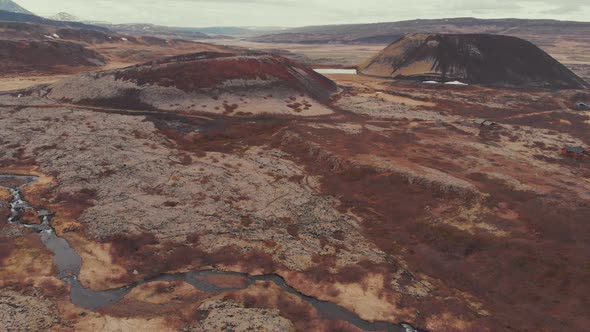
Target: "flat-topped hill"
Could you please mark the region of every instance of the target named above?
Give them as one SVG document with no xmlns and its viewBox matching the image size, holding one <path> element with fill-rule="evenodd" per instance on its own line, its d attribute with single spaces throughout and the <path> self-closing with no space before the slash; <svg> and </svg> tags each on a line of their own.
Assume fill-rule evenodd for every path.
<svg viewBox="0 0 590 332">
<path fill-rule="evenodd" d="M 401 38 L 359 67 L 360 74 L 382 77 L 449 81 L 456 80 L 472 84 L 482 84 L 496 86 L 565 88 L 588 88 L 587 83 L 545 52 L 528 41 L 514 37 L 482 34 L 415 34 Z"/>
<path fill-rule="evenodd" d="M 140 109 L 148 108 L 173 111 L 227 113 L 240 112 L 245 114 L 270 113 L 288 114 L 294 112 L 303 115 L 315 115 L 331 113 L 321 104 L 328 102 L 332 94 L 337 91 L 336 84 L 309 68 L 280 56 L 265 54 L 235 54 L 208 52 L 172 57 L 117 70 L 89 73 L 59 82 L 50 87 L 51 91 L 48 96 L 53 99 L 66 100 L 74 103 L 123 108 Z"/>
</svg>

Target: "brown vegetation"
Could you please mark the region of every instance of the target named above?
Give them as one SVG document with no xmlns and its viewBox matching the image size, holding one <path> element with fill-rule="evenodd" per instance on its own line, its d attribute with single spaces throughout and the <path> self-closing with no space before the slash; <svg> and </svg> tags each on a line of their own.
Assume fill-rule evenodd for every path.
<svg viewBox="0 0 590 332">
<path fill-rule="evenodd" d="M 66 207 L 72 218 L 76 219 L 89 207 L 93 206 L 93 201 L 96 197 L 97 193 L 95 189 L 84 188 L 76 192 L 61 192 L 56 195 L 54 199 L 54 203 L 60 204 Z"/>
<path fill-rule="evenodd" d="M 96 67 L 104 65 L 105 59 L 96 52 L 88 49 L 81 45 L 69 42 L 55 41 L 16 41 L 0 40 L 0 72 L 4 74 L 10 74 L 34 71 L 43 72 L 54 72 L 63 71 L 69 67 Z"/>
<path fill-rule="evenodd" d="M 83 256 L 85 264 L 94 263 L 79 280 L 100 279 L 99 287 L 125 284 L 177 270 L 213 268 L 259 274 L 280 274 L 292 286 L 318 298 L 339 304 L 369 320 L 408 321 L 419 327 L 437 330 L 571 329 L 582 330 L 586 326 L 587 260 L 588 178 L 584 162 L 560 158 L 559 151 L 564 143 L 581 145 L 588 140 L 587 115 L 562 109 L 573 93 L 466 87 L 428 87 L 406 82 L 386 82 L 356 77 L 341 81 L 348 91 L 335 101 L 333 115 L 308 118 L 268 115 L 240 118 L 216 114 L 205 117 L 184 113 L 144 112 L 65 106 L 12 109 L 2 120 L 2 165 L 17 162 L 34 163 L 56 179 L 52 189 L 25 195 L 40 207 L 48 204 L 57 215 L 52 223 Z M 185 305 L 181 323 L 203 322 L 228 308 L 202 308 L 178 298 L 182 286 L 167 282 L 137 289 L 137 293 L 104 311 L 113 317 L 158 318 L 158 312 L 171 313 Z M 301 330 L 347 329 L 346 323 L 321 320 L 309 304 L 284 292 L 275 292 L 272 284 L 260 283 L 242 291 L 221 295 L 222 302 L 236 301 L 249 308 L 277 309 Z M 25 253 L 29 245 L 12 246 L 10 239 L 0 248 L 12 256 Z M 71 213 L 81 232 L 65 234 L 63 217 Z M 474 119 L 485 117 L 501 124 L 490 131 L 472 123 Z M 280 97 L 280 105 L 299 103 L 298 110 L 306 106 L 296 93 Z M 239 280 L 217 280 L 219 286 L 239 284 Z M 373 97 L 377 91 L 396 92 L 390 97 Z M 245 310 L 247 317 L 254 317 L 256 310 Z M 224 96 L 215 104 L 222 110 Z M 224 103 L 231 110 L 234 100 Z"/>
</svg>

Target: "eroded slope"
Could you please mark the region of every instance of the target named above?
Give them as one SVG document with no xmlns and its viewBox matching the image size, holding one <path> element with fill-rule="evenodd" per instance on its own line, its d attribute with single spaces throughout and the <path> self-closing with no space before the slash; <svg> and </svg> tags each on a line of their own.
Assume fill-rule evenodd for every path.
<svg viewBox="0 0 590 332">
<path fill-rule="evenodd" d="M 321 104 L 328 102 L 337 89 L 333 82 L 310 69 L 280 56 L 260 54 L 232 54 L 208 52 L 178 56 L 118 70 L 86 74 L 59 82 L 49 87 L 47 97 L 52 99 L 80 104 L 128 109 L 153 109 L 170 111 L 223 113 L 227 114 L 248 115 L 263 113 L 273 113 L 311 115 L 328 114 L 332 112 Z"/>
</svg>

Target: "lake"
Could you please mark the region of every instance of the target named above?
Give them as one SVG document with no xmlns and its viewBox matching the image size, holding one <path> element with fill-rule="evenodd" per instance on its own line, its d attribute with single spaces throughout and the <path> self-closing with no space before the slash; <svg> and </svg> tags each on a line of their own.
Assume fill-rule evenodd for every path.
<svg viewBox="0 0 590 332">
<path fill-rule="evenodd" d="M 355 69 L 314 69 L 317 73 L 324 74 L 350 74 L 355 75 L 357 74 L 357 70 Z"/>
</svg>

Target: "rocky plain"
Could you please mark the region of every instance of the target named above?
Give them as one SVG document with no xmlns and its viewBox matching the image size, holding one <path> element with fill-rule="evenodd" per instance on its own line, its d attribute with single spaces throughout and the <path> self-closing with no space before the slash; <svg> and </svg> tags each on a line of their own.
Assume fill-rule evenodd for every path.
<svg viewBox="0 0 590 332">
<path fill-rule="evenodd" d="M 588 299 L 590 271 L 590 160 L 584 155 L 564 155 L 563 148 L 590 146 L 590 112 L 579 105 L 590 100 L 587 88 L 569 89 L 470 85 L 426 84 L 421 81 L 346 74 L 318 74 L 307 65 L 275 53 L 177 41 L 171 47 L 140 39 L 132 44 L 109 41 L 88 46 L 112 66 L 52 72 L 37 80 L 39 72 L 29 73 L 34 83 L 0 91 L 0 330 L 15 331 L 220 331 L 584 331 L 590 324 Z M 123 60 L 119 47 L 140 57 Z"/>
</svg>

